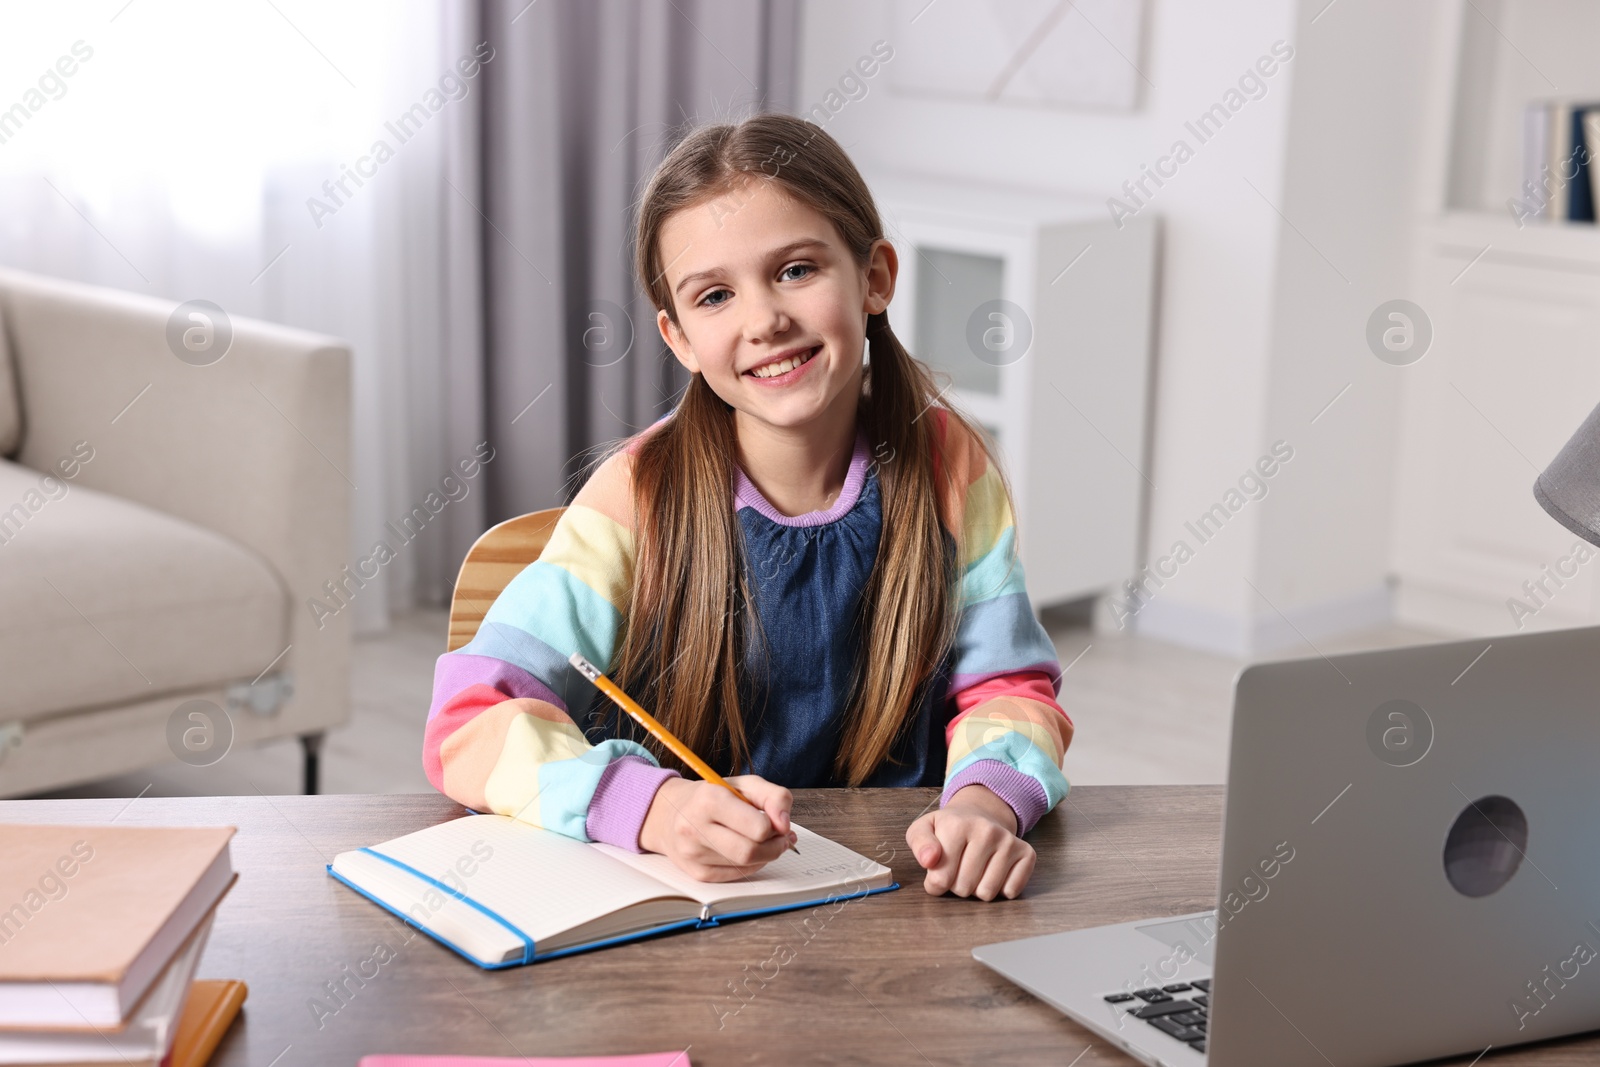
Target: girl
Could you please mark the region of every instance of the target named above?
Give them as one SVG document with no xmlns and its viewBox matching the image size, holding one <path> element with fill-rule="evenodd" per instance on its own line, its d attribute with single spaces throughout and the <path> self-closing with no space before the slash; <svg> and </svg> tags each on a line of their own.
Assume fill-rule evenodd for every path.
<svg viewBox="0 0 1600 1067">
<path fill-rule="evenodd" d="M 1008 491 L 984 435 L 943 402 L 927 368 L 909 355 L 887 324 L 898 262 L 861 175 L 832 137 L 800 118 L 771 114 L 695 130 L 661 163 L 640 204 L 635 263 L 666 342 L 693 378 L 672 414 L 625 442 L 597 468 L 566 511 L 542 556 L 506 586 L 471 643 L 439 658 L 423 759 L 434 786 L 468 807 L 515 817 L 576 838 L 666 854 L 696 879 L 729 880 L 753 873 L 791 843 L 789 787 L 944 785 L 939 807 L 914 821 L 905 835 L 931 892 L 992 899 L 1020 894 L 1036 859 L 1024 835 L 1068 790 L 1060 765 L 1074 728 L 1058 704 L 1060 663 L 1025 594 Z M 669 729 L 761 806 L 758 812 L 719 787 L 681 777 L 678 764 L 567 665 L 575 650 L 609 673 Z"/>
</svg>

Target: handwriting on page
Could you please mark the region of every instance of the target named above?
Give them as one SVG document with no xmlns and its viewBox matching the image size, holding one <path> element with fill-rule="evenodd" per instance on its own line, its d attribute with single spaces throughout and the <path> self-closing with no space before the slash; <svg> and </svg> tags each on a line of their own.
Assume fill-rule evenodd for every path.
<svg viewBox="0 0 1600 1067">
<path fill-rule="evenodd" d="M 794 873 L 793 877 L 806 878 L 824 875 L 848 872 L 862 865 L 848 862 L 840 862 L 824 866 L 806 868 Z"/>
</svg>

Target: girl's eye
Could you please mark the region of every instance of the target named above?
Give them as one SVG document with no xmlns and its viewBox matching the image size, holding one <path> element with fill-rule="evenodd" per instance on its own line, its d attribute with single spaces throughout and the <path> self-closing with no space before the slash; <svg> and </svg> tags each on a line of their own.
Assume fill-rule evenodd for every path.
<svg viewBox="0 0 1600 1067">
<path fill-rule="evenodd" d="M 804 263 L 795 263 L 787 266 L 780 272 L 779 279 L 792 280 L 798 280 L 815 272 L 817 268 L 813 265 Z M 720 288 L 708 292 L 697 302 L 697 306 L 714 307 L 726 302 L 726 299 L 714 300 L 712 298 L 720 295 L 725 297 L 732 294 L 726 289 Z M 806 272 L 798 277 L 790 276 L 790 271 L 801 271 Z"/>
</svg>

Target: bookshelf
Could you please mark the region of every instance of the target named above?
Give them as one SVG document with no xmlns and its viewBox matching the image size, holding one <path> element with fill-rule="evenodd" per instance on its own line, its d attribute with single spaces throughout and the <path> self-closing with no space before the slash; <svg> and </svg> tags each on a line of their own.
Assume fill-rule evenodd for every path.
<svg viewBox="0 0 1600 1067">
<path fill-rule="evenodd" d="M 1394 529 L 1395 612 L 1399 621 L 1451 632 L 1487 634 L 1600 623 L 1600 562 L 1562 565 L 1577 540 L 1539 508 L 1532 495 L 1532 481 L 1600 399 L 1600 362 L 1592 356 L 1600 327 L 1600 227 L 1588 222 L 1530 221 L 1519 227 L 1507 203 L 1522 183 L 1522 108 L 1531 100 L 1565 97 L 1600 101 L 1600 68 L 1590 58 L 1600 49 L 1600 5 L 1572 0 L 1459 0 L 1449 13 L 1435 64 L 1439 79 L 1430 103 L 1437 140 L 1424 151 L 1422 203 L 1412 242 L 1412 293 L 1434 324 L 1433 349 L 1417 363 L 1397 370 L 1402 375 Z M 1515 601 L 1535 609 L 1531 615 L 1512 612 Z"/>
<path fill-rule="evenodd" d="M 1530 102 L 1553 99 L 1600 101 L 1600 65 L 1593 63 L 1594 49 L 1600 38 L 1600 4 L 1585 0 L 1455 0 L 1450 101 L 1446 124 L 1450 135 L 1441 208 L 1451 212 L 1508 214 L 1507 199 L 1520 194 L 1522 179 L 1522 110 Z"/>
<path fill-rule="evenodd" d="M 1146 483 L 1153 285 L 1157 227 L 1147 213 L 1114 226 L 1102 201 L 880 172 L 869 179 L 901 267 L 890 320 L 910 351 L 949 379 L 949 398 L 996 437 L 1016 501 L 1019 549 L 1035 606 L 1083 599 L 1113 589 L 1138 568 Z"/>
</svg>

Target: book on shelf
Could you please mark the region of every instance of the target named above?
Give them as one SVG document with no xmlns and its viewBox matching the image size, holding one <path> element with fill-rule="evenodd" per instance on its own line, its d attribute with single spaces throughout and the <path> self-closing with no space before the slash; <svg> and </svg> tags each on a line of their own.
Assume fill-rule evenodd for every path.
<svg viewBox="0 0 1600 1067">
<path fill-rule="evenodd" d="M 1525 106 L 1523 127 L 1522 192 L 1526 200 L 1528 217 L 1546 219 L 1550 217 L 1548 194 L 1543 188 L 1550 150 L 1550 123 L 1546 103 L 1532 102 Z"/>
<path fill-rule="evenodd" d="M 1556 221 L 1596 223 L 1596 204 L 1600 202 L 1600 167 L 1596 167 L 1596 156 L 1600 151 L 1600 103 L 1559 99 L 1530 102 L 1524 109 L 1521 199 L 1512 199 L 1519 217 Z"/>
<path fill-rule="evenodd" d="M 1568 220 L 1594 223 L 1596 219 L 1591 184 L 1593 170 L 1593 154 L 1597 146 L 1587 139 L 1586 120 L 1588 115 L 1596 110 L 1595 105 L 1577 105 L 1569 108 L 1563 117 L 1567 127 L 1567 136 L 1564 142 L 1568 147 L 1572 178 L 1565 186 L 1565 216 Z"/>
<path fill-rule="evenodd" d="M 720 883 L 698 882 L 661 855 L 635 853 L 603 843 L 587 843 L 504 816 L 486 814 L 461 817 L 373 846 L 340 853 L 327 868 L 334 877 L 483 968 L 497 968 L 525 964 L 673 930 L 700 929 L 749 916 L 869 895 L 897 888 L 891 869 L 796 824 L 800 853 L 787 852 L 744 880 Z"/>
<path fill-rule="evenodd" d="M 1595 153 L 1600 151 L 1600 105 L 1582 110 L 1582 118 L 1585 143 L 1590 151 L 1586 169 L 1589 189 L 1589 201 L 1592 220 L 1595 206 L 1600 204 L 1600 160 L 1595 159 Z"/>
</svg>

